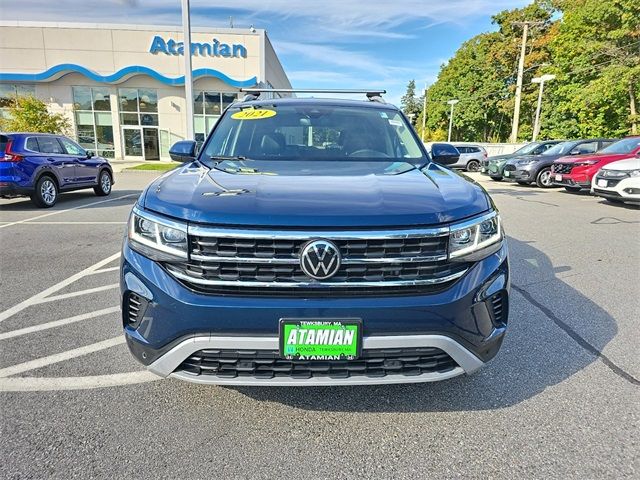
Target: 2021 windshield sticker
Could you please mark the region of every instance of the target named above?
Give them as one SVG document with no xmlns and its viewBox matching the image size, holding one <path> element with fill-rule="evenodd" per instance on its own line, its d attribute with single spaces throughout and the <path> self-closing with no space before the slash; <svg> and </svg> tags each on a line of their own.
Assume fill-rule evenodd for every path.
<svg viewBox="0 0 640 480">
<path fill-rule="evenodd" d="M 231 115 L 231 119 L 242 120 L 258 120 L 273 117 L 278 113 L 274 110 L 268 109 L 246 109 L 235 113 Z"/>
</svg>

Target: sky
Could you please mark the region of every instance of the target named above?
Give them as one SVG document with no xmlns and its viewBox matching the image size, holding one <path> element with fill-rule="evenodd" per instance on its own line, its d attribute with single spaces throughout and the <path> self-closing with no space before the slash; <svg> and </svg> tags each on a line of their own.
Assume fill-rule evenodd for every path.
<svg viewBox="0 0 640 480">
<path fill-rule="evenodd" d="M 235 27 L 254 27 L 266 30 L 293 86 L 297 88 L 379 88 L 387 90 L 387 101 L 398 104 L 409 80 L 415 79 L 420 94 L 426 83 L 435 81 L 441 65 L 448 60 L 462 43 L 475 35 L 495 28 L 491 23 L 491 16 L 499 11 L 524 6 L 527 0 L 325 0 L 319 1 L 281 0 L 191 0 L 191 19 L 193 27 L 229 27 L 231 17 Z M 181 0 L 0 0 L 0 19 L 17 20 L 176 25 L 181 25 Z"/>
</svg>

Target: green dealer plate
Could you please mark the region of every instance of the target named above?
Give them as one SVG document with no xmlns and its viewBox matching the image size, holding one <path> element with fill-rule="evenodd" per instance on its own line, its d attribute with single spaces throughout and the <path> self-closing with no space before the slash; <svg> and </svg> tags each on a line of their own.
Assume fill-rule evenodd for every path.
<svg viewBox="0 0 640 480">
<path fill-rule="evenodd" d="M 358 319 L 325 319 L 319 320 L 307 319 L 303 320 L 297 319 L 280 319 L 279 354 L 284 358 L 306 360 L 352 360 L 358 358 L 361 349 L 362 339 L 362 321 Z"/>
</svg>

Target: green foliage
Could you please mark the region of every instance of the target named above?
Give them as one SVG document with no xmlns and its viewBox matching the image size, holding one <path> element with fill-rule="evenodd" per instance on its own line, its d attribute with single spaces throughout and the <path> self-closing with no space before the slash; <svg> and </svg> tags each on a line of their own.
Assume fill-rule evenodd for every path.
<svg viewBox="0 0 640 480">
<path fill-rule="evenodd" d="M 415 80 L 411 80 L 408 84 L 406 93 L 401 99 L 401 107 L 403 112 L 410 118 L 413 116 L 413 120 L 414 126 L 422 110 L 423 106 L 423 97 L 416 97 L 416 89 Z"/>
<path fill-rule="evenodd" d="M 11 132 L 32 132 L 62 134 L 67 134 L 70 127 L 70 122 L 64 115 L 57 113 L 52 113 L 48 111 L 47 106 L 44 102 L 32 96 L 19 96 L 14 99 L 13 105 L 9 109 L 9 118 L 0 120 L 0 130 Z"/>
<path fill-rule="evenodd" d="M 453 133 L 452 138 L 461 141 L 506 141 L 510 134 L 514 105 L 516 74 L 522 36 L 522 26 L 516 23 L 524 20 L 540 22 L 529 30 L 521 106 L 519 140 L 529 140 L 532 134 L 539 86 L 531 83 L 532 78 L 551 72 L 558 77 L 545 85 L 540 138 L 571 138 L 589 136 L 617 137 L 633 132 L 633 122 L 638 122 L 638 99 L 640 92 L 640 3 L 635 0 L 537 0 L 525 7 L 501 12 L 492 18 L 498 31 L 478 35 L 463 44 L 449 61 L 442 66 L 437 81 L 428 89 L 427 133 L 448 129 L 450 107 L 445 101 L 455 98 L 461 101 L 455 106 Z"/>
</svg>

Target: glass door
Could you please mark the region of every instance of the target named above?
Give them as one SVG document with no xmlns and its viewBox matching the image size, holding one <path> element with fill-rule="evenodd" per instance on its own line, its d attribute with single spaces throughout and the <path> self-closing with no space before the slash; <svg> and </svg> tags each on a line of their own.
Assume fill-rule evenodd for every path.
<svg viewBox="0 0 640 480">
<path fill-rule="evenodd" d="M 157 128 L 143 128 L 144 152 L 144 156 L 145 160 L 158 161 L 160 160 L 160 150 L 159 133 Z"/>
<path fill-rule="evenodd" d="M 128 127 L 126 126 L 122 128 L 123 133 L 124 155 L 125 157 L 137 157 L 138 159 L 143 158 L 142 129 L 139 127 Z"/>
</svg>

